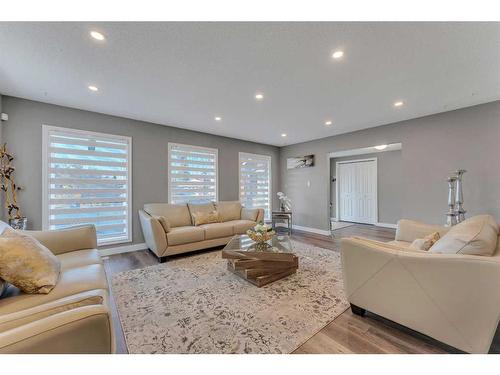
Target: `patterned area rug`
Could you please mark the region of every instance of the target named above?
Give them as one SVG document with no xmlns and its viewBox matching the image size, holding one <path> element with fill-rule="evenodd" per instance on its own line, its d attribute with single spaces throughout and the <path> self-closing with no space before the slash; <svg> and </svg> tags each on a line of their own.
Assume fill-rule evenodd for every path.
<svg viewBox="0 0 500 375">
<path fill-rule="evenodd" d="M 217 251 L 184 257 L 151 267 L 119 273 L 113 277 L 112 287 L 129 352 L 134 353 L 291 353 L 326 325 L 347 309 L 348 305 L 343 292 L 340 261 L 340 255 L 336 252 L 293 241 L 294 249 L 299 258 L 299 269 L 296 274 L 259 288 L 226 270 L 226 260 L 221 259 L 221 252 Z"/>
</svg>

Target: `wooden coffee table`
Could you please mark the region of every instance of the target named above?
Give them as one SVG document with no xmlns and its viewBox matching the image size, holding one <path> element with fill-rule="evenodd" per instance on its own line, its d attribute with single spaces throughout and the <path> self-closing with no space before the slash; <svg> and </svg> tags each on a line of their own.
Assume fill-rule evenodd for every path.
<svg viewBox="0 0 500 375">
<path fill-rule="evenodd" d="M 253 284 L 260 287 L 295 273 L 298 268 L 298 257 L 294 254 L 289 236 L 274 236 L 273 239 L 267 242 L 267 246 L 263 247 L 259 246 L 246 235 L 238 235 L 232 238 L 222 251 L 222 258 L 228 260 L 227 269 Z"/>
</svg>

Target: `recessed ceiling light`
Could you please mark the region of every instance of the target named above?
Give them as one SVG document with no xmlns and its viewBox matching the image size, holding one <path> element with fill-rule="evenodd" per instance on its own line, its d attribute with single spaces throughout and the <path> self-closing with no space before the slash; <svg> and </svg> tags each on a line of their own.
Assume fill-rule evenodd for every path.
<svg viewBox="0 0 500 375">
<path fill-rule="evenodd" d="M 94 92 L 97 92 L 98 90 L 98 88 L 97 87 L 93 85 L 90 85 L 89 84 L 88 89 Z"/>
<path fill-rule="evenodd" d="M 221 117 L 217 116 L 213 119 L 215 119 L 215 121 L 219 122 L 223 119 Z"/>
<path fill-rule="evenodd" d="M 105 36 L 101 33 L 97 31 L 91 31 L 90 34 L 91 37 L 99 41 L 101 41 L 105 40 Z"/>
<path fill-rule="evenodd" d="M 288 135 L 286 133 L 282 133 L 281 136 L 281 137 L 285 137 Z"/>
<path fill-rule="evenodd" d="M 263 100 L 264 96 L 262 93 L 258 93 L 255 95 L 255 99 L 261 101 L 259 100 Z"/>
<path fill-rule="evenodd" d="M 379 146 L 374 146 L 375 149 L 379 150 L 383 150 L 387 148 L 389 146 L 387 145 L 377 145 Z"/>
<path fill-rule="evenodd" d="M 343 57 L 344 53 L 343 51 L 339 50 L 333 52 L 332 56 L 334 59 L 338 59 L 342 57 Z"/>
<path fill-rule="evenodd" d="M 332 121 L 330 120 L 329 120 L 325 122 L 325 125 L 328 126 L 332 125 Z"/>
<path fill-rule="evenodd" d="M 394 101 L 394 106 L 396 107 L 400 107 L 404 105 L 404 102 L 402 101 L 396 101 L 395 103 Z"/>
</svg>

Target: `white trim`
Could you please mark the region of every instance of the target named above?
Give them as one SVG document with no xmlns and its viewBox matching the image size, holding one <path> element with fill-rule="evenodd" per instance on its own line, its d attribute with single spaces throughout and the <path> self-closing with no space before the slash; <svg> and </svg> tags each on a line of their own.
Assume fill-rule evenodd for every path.
<svg viewBox="0 0 500 375">
<path fill-rule="evenodd" d="M 391 143 L 393 144 L 388 144 L 386 148 L 382 150 L 378 150 L 373 146 L 361 148 L 351 149 L 333 152 L 327 154 L 329 158 L 336 158 L 353 156 L 360 155 L 370 154 L 391 151 L 402 150 L 402 143 Z"/>
<path fill-rule="evenodd" d="M 272 157 L 269 155 L 260 154 L 256 154 L 244 152 L 239 152 L 238 155 L 238 194 L 240 202 L 241 202 L 241 157 L 246 156 L 258 158 L 263 159 L 269 161 L 269 217 L 267 218 L 264 217 L 264 221 L 271 222 L 271 218 L 273 209 L 273 185 L 272 180 L 273 182 L 272 169 Z"/>
<path fill-rule="evenodd" d="M 374 157 L 375 158 L 355 159 L 336 162 L 336 174 L 335 178 L 336 178 L 335 184 L 336 184 L 335 188 L 336 200 L 335 204 L 336 214 L 336 221 L 340 221 L 339 202 L 339 183 L 338 168 L 339 164 L 349 164 L 353 163 L 374 161 L 375 163 L 374 185 L 375 189 L 375 218 L 374 222 L 368 223 L 361 223 L 364 224 L 370 224 L 375 225 L 378 220 L 378 158 Z"/>
<path fill-rule="evenodd" d="M 190 148 L 203 150 L 206 151 L 210 151 L 215 153 L 215 171 L 216 173 L 215 178 L 216 192 L 215 201 L 219 201 L 219 169 L 218 156 L 219 156 L 217 148 L 213 148 L 184 144 L 169 142 L 168 144 L 168 148 L 167 152 L 168 156 L 168 164 L 167 173 L 168 183 L 167 187 L 168 193 L 167 192 L 168 203 L 172 203 L 171 200 L 171 148 L 174 146 L 186 147 Z"/>
<path fill-rule="evenodd" d="M 49 230 L 48 209 L 49 194 L 48 181 L 48 144 L 51 131 L 70 133 L 75 133 L 78 135 L 86 135 L 92 137 L 98 137 L 114 141 L 120 139 L 126 142 L 126 151 L 127 161 L 126 165 L 127 173 L 127 238 L 122 240 L 115 241 L 103 242 L 99 245 L 104 246 L 114 244 L 132 242 L 132 191 L 132 137 L 121 135 L 88 131 L 79 129 L 54 126 L 50 125 L 42 124 L 42 226 L 43 230 Z"/>
<path fill-rule="evenodd" d="M 148 249 L 146 243 L 138 243 L 140 244 L 135 244 L 123 246 L 114 247 L 102 249 L 98 249 L 101 256 L 108 256 L 123 253 L 125 253 Z"/>
<path fill-rule="evenodd" d="M 292 228 L 300 231 L 308 232 L 322 235 L 326 236 L 330 236 L 331 234 L 331 232 L 327 230 L 325 230 L 314 228 L 301 226 L 297 225 L 293 225 Z"/>
<path fill-rule="evenodd" d="M 385 223 L 380 222 L 376 222 L 375 225 L 375 226 L 382 227 L 386 228 L 397 229 L 397 224 Z"/>
</svg>

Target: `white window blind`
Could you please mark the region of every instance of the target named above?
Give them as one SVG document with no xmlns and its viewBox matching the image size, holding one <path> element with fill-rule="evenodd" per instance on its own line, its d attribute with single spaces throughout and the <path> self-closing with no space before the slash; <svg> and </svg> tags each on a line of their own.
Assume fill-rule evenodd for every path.
<svg viewBox="0 0 500 375">
<path fill-rule="evenodd" d="M 58 229 L 80 224 L 95 224 L 97 232 L 98 244 L 101 245 L 131 241 L 131 173 L 130 169 L 131 147 L 131 138 L 43 125 L 43 143 L 44 153 L 43 162 L 44 194 L 43 212 L 45 229 Z"/>
<path fill-rule="evenodd" d="M 169 175 L 168 196 L 169 202 L 176 204 L 189 203 L 198 203 L 218 200 L 218 150 L 216 149 L 194 146 L 169 143 L 168 148 L 168 170 Z"/>
<path fill-rule="evenodd" d="M 239 153 L 239 160 L 240 196 L 240 202 L 247 208 L 264 208 L 266 221 L 270 219 L 271 201 L 271 158 L 268 156 L 243 153 Z"/>
</svg>

